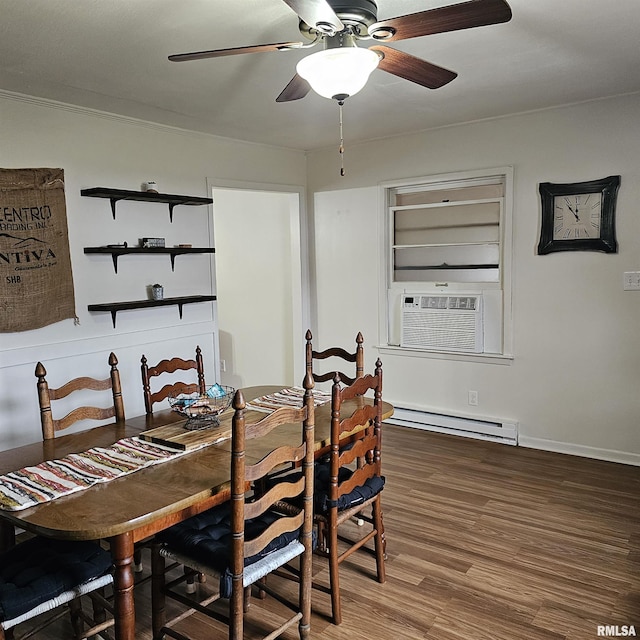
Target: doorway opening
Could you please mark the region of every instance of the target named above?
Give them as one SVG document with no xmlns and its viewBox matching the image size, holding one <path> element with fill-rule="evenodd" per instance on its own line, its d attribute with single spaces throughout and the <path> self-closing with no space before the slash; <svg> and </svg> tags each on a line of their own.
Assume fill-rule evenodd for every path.
<svg viewBox="0 0 640 640">
<path fill-rule="evenodd" d="M 301 189 L 267 185 L 224 184 L 216 182 L 211 190 L 213 199 L 213 231 L 215 246 L 215 274 L 219 339 L 219 378 L 222 383 L 236 388 L 264 384 L 300 385 L 304 372 L 304 333 L 309 325 L 309 304 L 307 230 Z"/>
</svg>

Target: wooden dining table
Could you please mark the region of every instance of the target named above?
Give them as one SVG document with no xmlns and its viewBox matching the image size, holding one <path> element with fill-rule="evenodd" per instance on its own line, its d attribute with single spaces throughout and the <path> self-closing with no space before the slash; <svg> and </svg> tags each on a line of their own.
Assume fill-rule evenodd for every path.
<svg viewBox="0 0 640 640">
<path fill-rule="evenodd" d="M 45 537 L 70 540 L 108 540 L 114 566 L 115 636 L 117 640 L 135 640 L 135 609 L 133 593 L 133 555 L 135 543 L 190 517 L 228 500 L 230 496 L 230 438 L 221 442 L 190 451 L 178 457 L 72 494 L 20 511 L 0 510 L 0 546 L 5 549 L 15 542 L 14 533 L 16 527 Z M 0 475 L 98 446 L 108 446 L 123 438 L 137 436 L 142 432 L 166 425 L 182 426 L 186 419 L 179 413 L 168 409 L 79 432 L 0 452 Z M 247 443 L 246 458 L 255 461 L 280 444 L 294 442 L 301 437 L 300 425 L 281 426 L 267 437 Z M 331 407 L 330 402 L 315 408 L 315 443 L 317 455 L 327 450 L 330 442 Z M 284 385 L 251 386 L 242 390 L 246 401 L 283 389 Z M 221 426 L 231 428 L 232 408 L 220 415 Z M 383 419 L 392 416 L 393 406 L 383 402 Z M 247 410 L 247 421 L 253 421 L 266 414 Z M 349 412 L 348 402 L 342 408 Z"/>
</svg>

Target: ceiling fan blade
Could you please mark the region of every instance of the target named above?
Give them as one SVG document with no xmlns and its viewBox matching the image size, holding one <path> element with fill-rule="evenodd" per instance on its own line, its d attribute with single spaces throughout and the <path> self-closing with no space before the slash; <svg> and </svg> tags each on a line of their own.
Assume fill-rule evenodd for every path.
<svg viewBox="0 0 640 640">
<path fill-rule="evenodd" d="M 369 33 L 375 38 L 387 42 L 494 24 L 510 21 L 512 14 L 511 9 L 505 0 L 470 0 L 465 2 L 389 19 L 375 23 L 369 27 Z"/>
<path fill-rule="evenodd" d="M 439 88 L 450 82 L 457 77 L 457 73 L 451 71 L 433 64 L 401 51 L 380 45 L 376 45 L 368 48 L 384 55 L 377 68 L 384 71 L 431 89 Z"/>
<path fill-rule="evenodd" d="M 178 62 L 229 56 L 248 53 L 257 53 L 300 48 L 304 46 L 302 42 L 289 42 L 285 43 L 278 43 L 259 45 L 231 48 L 171 55 L 167 58 L 171 61 Z"/>
<path fill-rule="evenodd" d="M 276 102 L 284 102 L 296 100 L 303 98 L 308 94 L 311 89 L 310 84 L 303 78 L 297 74 L 296 74 L 276 99 Z"/>
<path fill-rule="evenodd" d="M 345 28 L 343 24 L 329 4 L 324 0 L 282 0 L 308 25 L 323 33 L 337 33 Z"/>
</svg>

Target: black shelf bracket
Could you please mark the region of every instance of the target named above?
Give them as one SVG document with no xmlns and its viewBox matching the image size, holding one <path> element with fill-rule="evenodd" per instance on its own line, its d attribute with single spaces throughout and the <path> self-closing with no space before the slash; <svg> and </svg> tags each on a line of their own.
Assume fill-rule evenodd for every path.
<svg viewBox="0 0 640 640">
<path fill-rule="evenodd" d="M 112 217 L 114 221 L 116 218 L 116 203 L 122 198 L 110 198 L 110 204 L 112 213 Z"/>
</svg>

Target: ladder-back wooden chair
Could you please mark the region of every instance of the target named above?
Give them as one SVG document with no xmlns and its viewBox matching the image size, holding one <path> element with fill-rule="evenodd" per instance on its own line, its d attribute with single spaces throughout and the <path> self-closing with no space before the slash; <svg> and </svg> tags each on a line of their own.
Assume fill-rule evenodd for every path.
<svg viewBox="0 0 640 640">
<path fill-rule="evenodd" d="M 358 378 L 364 376 L 364 361 L 363 336 L 359 331 L 356 337 L 356 349 L 352 354 L 341 347 L 331 347 L 321 351 L 314 350 L 312 344 L 312 334 L 309 329 L 306 334 L 306 370 L 311 373 L 315 382 L 323 382 L 332 381 L 336 372 L 340 375 L 340 379 L 343 384 L 351 384 Z M 328 363 L 324 363 L 327 369 L 324 373 L 319 373 L 314 365 L 314 360 L 326 360 L 332 358 L 355 364 L 355 376 L 342 371 L 338 371 L 338 367 L 327 368 Z M 338 362 L 339 367 L 343 368 L 345 362 Z M 329 363 L 336 363 L 336 360 L 329 360 Z"/>
<path fill-rule="evenodd" d="M 381 497 L 385 479 L 381 474 L 382 366 L 378 358 L 374 374 L 361 377 L 348 386 L 343 387 L 341 377 L 335 374 L 332 390 L 331 450 L 328 461 L 318 462 L 315 468 L 315 521 L 318 528 L 318 553 L 329 559 L 330 588 L 322 590 L 331 594 L 333 621 L 337 625 L 342 622 L 340 592 L 339 565 L 358 549 L 375 554 L 377 582 L 385 583 L 385 543 Z M 357 518 L 369 525 L 364 532 L 347 521 Z M 344 446 L 344 436 L 358 427 L 363 428 L 348 438 L 349 446 Z M 373 402 L 364 400 L 366 392 L 373 392 Z M 364 546 L 372 540 L 374 544 L 373 550 Z M 344 535 L 348 525 L 351 529 Z"/>
<path fill-rule="evenodd" d="M 78 377 L 57 388 L 50 388 L 46 379 L 47 371 L 42 363 L 38 362 L 35 369 L 43 439 L 47 440 L 55 437 L 57 432 L 64 430 L 81 420 L 105 420 L 113 417 L 118 422 L 124 423 L 125 415 L 119 372 L 117 367 L 118 361 L 115 355 L 111 353 L 108 360 L 110 368 L 110 375 L 105 379 L 99 379 L 87 377 Z M 110 405 L 104 408 L 89 406 L 77 407 L 59 419 L 54 419 L 52 413 L 51 402 L 64 399 L 74 392 L 88 390 L 98 392 L 105 392 L 109 391 Z"/>
<path fill-rule="evenodd" d="M 196 346 L 195 359 L 185 360 L 177 357 L 162 360 L 152 367 L 148 366 L 147 358 L 143 355 L 141 359 L 141 371 L 146 414 L 153 414 L 153 405 L 164 400 L 169 396 L 174 396 L 181 393 L 190 394 L 196 392 L 204 394 L 206 390 L 203 360 L 200 347 Z M 195 371 L 194 381 L 190 382 L 174 381 L 166 384 L 156 391 L 151 391 L 152 378 L 166 374 L 173 374 L 179 371 Z"/>
<path fill-rule="evenodd" d="M 112 614 L 108 619 L 105 611 L 113 612 L 113 606 L 104 598 L 104 588 L 113 583 L 111 554 L 97 542 L 54 540 L 34 536 L 0 554 L 0 640 L 19 637 L 14 631 L 19 625 L 22 633 L 27 622 L 33 621 L 32 627 L 19 636 L 28 637 L 42 629 L 65 613 L 62 605 L 69 605 L 74 638 L 88 638 L 114 625 Z M 109 355 L 110 375 L 105 379 L 82 377 L 76 378 L 57 388 L 50 388 L 46 379 L 47 372 L 43 364 L 38 361 L 35 371 L 41 419 L 43 440 L 55 439 L 57 433 L 84 419 L 103 420 L 111 418 L 124 422 L 124 410 L 116 355 Z M 105 408 L 83 406 L 75 408 L 62 418 L 53 419 L 51 403 L 65 398 L 74 392 L 83 390 L 99 392 L 108 397 L 111 405 Z M 85 594 L 93 601 L 93 616 L 89 616 L 82 608 L 79 598 Z"/>
<path fill-rule="evenodd" d="M 148 366 L 147 357 L 143 354 L 141 358 L 141 372 L 146 415 L 152 414 L 154 405 L 165 400 L 170 396 L 175 396 L 179 394 L 190 394 L 196 392 L 205 395 L 206 389 L 203 359 L 200 346 L 196 346 L 195 358 L 186 360 L 178 357 L 160 360 L 155 366 Z M 172 375 L 177 372 L 182 372 L 193 379 L 189 382 L 176 380 Z M 192 593 L 195 589 L 191 577 L 186 587 L 187 593 Z M 164 380 L 172 380 L 152 392 L 151 387 L 156 382 L 158 387 Z M 136 571 L 143 571 L 137 555 L 136 560 Z M 148 546 L 148 539 L 141 546 Z"/>
<path fill-rule="evenodd" d="M 248 611 L 251 585 L 293 610 L 294 614 L 263 638 L 277 638 L 287 629 L 297 623 L 300 639 L 308 639 L 310 630 L 313 511 L 314 408 L 312 393 L 313 380 L 307 375 L 303 384 L 306 391 L 302 408 L 283 407 L 251 424 L 246 423 L 244 398 L 241 391 L 236 392 L 233 403 L 231 470 L 231 501 L 202 513 L 159 533 L 157 539 L 163 543 L 154 548 L 152 602 L 153 638 L 168 636 L 188 640 L 172 628 L 175 623 L 197 610 L 228 625 L 228 639 L 243 640 L 244 616 Z M 197 602 L 172 588 L 186 579 L 184 575 L 165 585 L 165 558 L 219 579 L 220 589 Z M 302 464 L 302 472 L 294 483 L 284 479 L 272 479 L 267 492 L 255 492 L 248 487 L 261 483 L 274 468 L 294 463 Z M 265 577 L 278 569 L 299 582 L 296 602 L 291 602 L 275 589 L 274 580 L 266 584 Z M 245 446 L 252 440 L 268 436 L 272 433 L 275 448 L 257 443 L 259 450 L 270 450 L 258 463 L 248 465 L 245 455 Z M 300 423 L 301 436 L 297 443 L 279 444 L 275 427 L 291 423 Z M 179 615 L 170 622 L 165 622 L 165 595 L 177 600 L 192 611 Z M 221 613 L 221 609 L 208 607 L 221 598 L 229 598 L 228 615 Z M 277 616 L 271 607 L 262 619 L 271 621 Z M 299 566 L 288 566 L 296 558 L 300 559 Z"/>
<path fill-rule="evenodd" d="M 38 380 L 37 384 L 43 439 L 46 440 L 54 438 L 58 432 L 63 430 L 82 420 L 106 420 L 113 417 L 118 423 L 125 423 L 125 412 L 119 371 L 117 367 L 118 361 L 113 351 L 109 357 L 108 362 L 110 370 L 109 378 L 99 379 L 88 377 L 78 377 L 57 388 L 51 388 L 46 379 L 47 371 L 41 362 L 37 363 L 35 373 Z M 75 392 L 83 391 L 99 392 L 104 397 L 103 404 L 109 401 L 105 399 L 110 398 L 112 405 L 105 407 L 82 406 L 77 407 L 61 418 L 54 419 L 52 413 L 52 401 L 60 401 Z M 148 541 L 142 541 L 136 544 L 134 567 L 136 573 L 142 573 L 142 550 L 146 545 Z"/>
<path fill-rule="evenodd" d="M 364 360 L 363 337 L 361 331 L 356 335 L 356 350 L 352 354 L 341 347 L 331 347 L 321 351 L 314 350 L 312 344 L 312 334 L 309 329 L 306 334 L 306 370 L 310 372 L 315 382 L 319 383 L 333 381 L 335 374 L 339 375 L 341 384 L 348 385 L 364 375 Z M 344 368 L 344 363 L 355 363 L 355 376 L 337 369 Z M 316 368 L 316 361 L 323 361 L 325 372 L 320 374 Z M 328 365 L 335 365 L 330 371 Z M 362 525 L 363 523 L 360 519 L 357 524 Z"/>
</svg>

